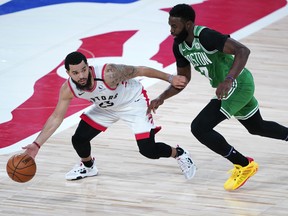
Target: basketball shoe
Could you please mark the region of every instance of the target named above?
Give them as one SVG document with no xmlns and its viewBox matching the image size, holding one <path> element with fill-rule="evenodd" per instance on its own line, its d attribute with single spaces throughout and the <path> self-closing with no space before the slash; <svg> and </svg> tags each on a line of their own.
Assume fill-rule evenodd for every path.
<svg viewBox="0 0 288 216">
<path fill-rule="evenodd" d="M 92 167 L 85 167 L 83 163 L 78 164 L 70 171 L 65 175 L 66 180 L 76 180 L 81 179 L 87 177 L 96 176 L 98 173 L 98 169 L 97 169 L 95 160 L 93 157 L 93 163 Z"/>
<path fill-rule="evenodd" d="M 232 174 L 229 179 L 225 182 L 224 187 L 224 189 L 228 191 L 232 191 L 237 189 L 241 187 L 248 179 L 256 173 L 258 169 L 258 165 L 252 158 L 248 158 L 249 162 L 249 163 L 247 166 L 243 167 L 239 165 L 234 164 L 234 168 L 229 171 L 229 173 L 233 173 Z"/>
<path fill-rule="evenodd" d="M 183 154 L 179 155 L 181 156 L 176 157 L 177 162 L 182 172 L 187 180 L 189 180 L 193 178 L 196 172 L 196 167 L 192 160 L 189 152 L 183 149 Z M 179 146 L 176 148 L 180 148 Z"/>
</svg>

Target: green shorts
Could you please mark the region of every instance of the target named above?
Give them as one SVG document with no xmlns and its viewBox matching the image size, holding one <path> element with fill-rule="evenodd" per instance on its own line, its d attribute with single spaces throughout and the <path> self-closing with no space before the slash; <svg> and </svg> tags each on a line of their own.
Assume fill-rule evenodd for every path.
<svg viewBox="0 0 288 216">
<path fill-rule="evenodd" d="M 250 117 L 254 114 L 255 114 L 258 109 L 258 102 L 254 96 L 254 92 L 255 88 L 253 77 L 251 73 L 246 69 L 245 68 L 233 83 L 232 87 L 229 92 L 226 98 L 222 99 L 220 111 L 228 118 L 232 118 L 230 117 L 233 116 L 237 119 L 242 120 L 248 119 Z"/>
</svg>

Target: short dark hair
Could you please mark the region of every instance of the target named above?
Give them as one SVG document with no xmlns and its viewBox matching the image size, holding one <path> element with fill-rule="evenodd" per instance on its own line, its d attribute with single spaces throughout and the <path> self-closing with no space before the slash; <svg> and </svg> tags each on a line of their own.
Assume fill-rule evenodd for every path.
<svg viewBox="0 0 288 216">
<path fill-rule="evenodd" d="M 68 70 L 69 72 L 70 68 L 69 65 L 76 65 L 82 62 L 83 61 L 84 61 L 86 65 L 87 63 L 87 58 L 80 52 L 74 51 L 76 52 L 73 52 L 67 55 L 65 59 L 65 66 L 66 70 Z"/>
<path fill-rule="evenodd" d="M 196 17 L 194 9 L 189 5 L 185 4 L 179 4 L 177 5 L 176 5 L 170 10 L 169 15 L 173 17 L 178 17 L 186 21 L 192 21 L 194 24 L 195 20 L 195 16 Z"/>
</svg>

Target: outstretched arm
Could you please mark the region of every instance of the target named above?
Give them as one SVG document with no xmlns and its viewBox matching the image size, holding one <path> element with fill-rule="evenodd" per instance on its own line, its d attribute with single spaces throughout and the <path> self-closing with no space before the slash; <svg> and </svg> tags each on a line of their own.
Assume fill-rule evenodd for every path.
<svg viewBox="0 0 288 216">
<path fill-rule="evenodd" d="M 47 120 L 39 135 L 33 143 L 23 147 L 22 148 L 26 151 L 24 152 L 35 158 L 40 148 L 56 130 L 61 124 L 65 116 L 66 112 L 71 100 L 73 97 L 73 95 L 68 86 L 67 82 L 65 82 L 61 88 L 60 90 L 59 99 L 54 111 L 53 112 Z"/>
<path fill-rule="evenodd" d="M 107 84 L 112 88 L 117 86 L 117 84 L 123 81 L 140 76 L 143 76 L 151 78 L 155 78 L 169 82 L 175 88 L 179 89 L 183 89 L 187 85 L 188 81 L 186 77 L 177 75 L 175 76 L 172 75 L 158 70 L 153 68 L 142 66 L 135 66 L 116 64 L 107 64 L 107 65 L 104 72 L 104 79 Z"/>
</svg>

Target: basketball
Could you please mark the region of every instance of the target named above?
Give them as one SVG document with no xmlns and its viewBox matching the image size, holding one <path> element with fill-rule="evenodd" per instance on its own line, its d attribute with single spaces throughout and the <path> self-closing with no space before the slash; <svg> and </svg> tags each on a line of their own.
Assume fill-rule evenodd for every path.
<svg viewBox="0 0 288 216">
<path fill-rule="evenodd" d="M 16 182 L 18 182 L 22 183 L 30 181 L 34 176 L 36 172 L 36 164 L 33 158 L 28 155 L 28 154 L 23 153 L 21 154 L 17 154 L 12 156 L 8 161 L 6 166 L 6 170 L 9 177 Z"/>
</svg>

